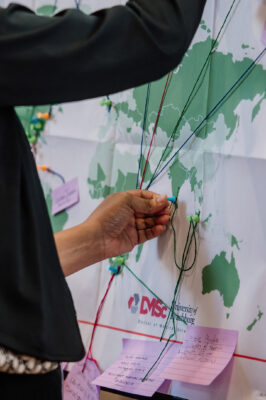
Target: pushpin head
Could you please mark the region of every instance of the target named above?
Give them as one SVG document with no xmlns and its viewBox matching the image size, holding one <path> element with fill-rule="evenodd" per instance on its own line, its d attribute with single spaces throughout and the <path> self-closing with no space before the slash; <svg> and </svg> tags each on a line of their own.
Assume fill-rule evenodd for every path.
<svg viewBox="0 0 266 400">
<path fill-rule="evenodd" d="M 196 214 L 196 215 L 192 217 L 192 221 L 197 222 L 201 221 L 200 220 L 200 218 L 198 214 Z"/>
<path fill-rule="evenodd" d="M 197 222 L 199 222 L 200 221 L 199 216 L 200 215 L 194 215 L 194 217 L 192 217 L 192 221 Z"/>
<path fill-rule="evenodd" d="M 28 141 L 33 144 L 36 144 L 37 142 L 37 137 L 35 136 L 30 136 L 32 137 L 28 137 Z"/>
<path fill-rule="evenodd" d="M 116 267 L 123 265 L 125 261 L 124 257 L 120 256 L 116 257 L 111 258 L 111 261 L 113 266 L 118 266 Z"/>
<path fill-rule="evenodd" d="M 35 117 L 34 116 L 31 120 L 32 125 L 33 124 L 37 124 L 39 122 L 39 118 Z"/>
<path fill-rule="evenodd" d="M 111 108 L 112 104 L 112 101 L 109 99 L 105 100 L 101 100 L 100 102 L 100 105 L 103 105 L 101 106 L 105 105 L 109 108 Z"/>
<path fill-rule="evenodd" d="M 50 114 L 48 112 L 44 113 L 38 112 L 37 115 L 38 118 L 41 119 L 47 120 L 50 119 Z"/>
<path fill-rule="evenodd" d="M 39 119 L 38 118 L 38 122 L 31 124 L 31 129 L 37 131 L 42 131 L 44 127 L 44 121 Z"/>
<path fill-rule="evenodd" d="M 171 196 L 166 199 L 172 203 L 176 203 L 177 199 L 177 197 L 175 196 Z"/>
<path fill-rule="evenodd" d="M 120 267 L 116 266 L 118 267 L 111 266 L 108 266 L 107 269 L 111 272 L 116 275 L 120 272 Z"/>
<path fill-rule="evenodd" d="M 48 167 L 45 165 L 37 165 L 37 169 L 44 171 L 47 171 Z"/>
</svg>

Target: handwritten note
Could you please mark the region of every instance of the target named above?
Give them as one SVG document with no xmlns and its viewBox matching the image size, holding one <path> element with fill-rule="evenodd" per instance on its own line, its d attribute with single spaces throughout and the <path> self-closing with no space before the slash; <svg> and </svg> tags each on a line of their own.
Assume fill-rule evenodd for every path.
<svg viewBox="0 0 266 400">
<path fill-rule="evenodd" d="M 91 382 L 100 375 L 100 371 L 98 369 L 96 365 L 93 361 L 87 360 L 86 365 L 84 372 L 82 372 L 83 367 L 84 363 L 84 359 L 74 364 L 74 365 L 71 369 L 64 383 L 64 400 L 100 400 L 100 388 Z"/>
<path fill-rule="evenodd" d="M 161 375 L 164 378 L 195 384 L 208 385 L 222 372 L 232 357 L 236 346 L 238 335 L 238 331 L 194 326 L 188 326 L 185 336 L 183 345 L 180 347 L 180 351 L 166 368 Z"/>
<path fill-rule="evenodd" d="M 165 369 L 166 365 L 170 363 L 169 354 L 171 358 L 178 353 L 180 344 L 170 344 L 162 358 L 157 365 L 148 376 L 144 383 L 142 380 L 161 352 L 166 343 L 127 339 L 123 339 L 123 349 L 120 356 L 115 363 L 110 366 L 103 374 L 93 381 L 97 385 L 133 394 L 136 394 L 146 396 L 152 396 L 164 382 L 164 378 L 160 377 L 161 372 Z"/>
<path fill-rule="evenodd" d="M 78 178 L 75 178 L 70 181 L 53 190 L 52 195 L 52 215 L 59 213 L 59 212 L 68 208 L 79 202 Z"/>
<path fill-rule="evenodd" d="M 266 47 L 266 22 L 265 20 L 264 29 L 262 35 L 262 42 Z"/>
</svg>

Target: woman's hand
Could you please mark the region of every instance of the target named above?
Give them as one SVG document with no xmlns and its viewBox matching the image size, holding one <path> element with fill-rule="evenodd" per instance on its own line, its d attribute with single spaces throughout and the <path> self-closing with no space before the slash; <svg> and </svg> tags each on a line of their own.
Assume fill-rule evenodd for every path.
<svg viewBox="0 0 266 400">
<path fill-rule="evenodd" d="M 96 226 L 95 233 L 97 232 L 102 240 L 103 248 L 103 258 L 119 255 L 132 250 L 135 245 L 143 243 L 158 236 L 163 233 L 169 221 L 169 213 L 167 195 L 161 196 L 150 191 L 138 190 L 131 191 L 116 193 L 109 196 L 102 202 L 85 222 L 85 224 Z"/>
<path fill-rule="evenodd" d="M 107 258 L 122 254 L 132 250 L 134 246 L 156 237 L 163 233 L 170 219 L 170 212 L 168 208 L 168 203 L 166 195 L 161 196 L 152 192 L 141 190 L 133 190 L 131 191 L 116 193 L 109 196 L 99 205 L 86 221 L 79 225 L 56 234 L 55 239 L 60 262 L 65 275 L 69 275 L 87 266 L 95 263 Z"/>
</svg>

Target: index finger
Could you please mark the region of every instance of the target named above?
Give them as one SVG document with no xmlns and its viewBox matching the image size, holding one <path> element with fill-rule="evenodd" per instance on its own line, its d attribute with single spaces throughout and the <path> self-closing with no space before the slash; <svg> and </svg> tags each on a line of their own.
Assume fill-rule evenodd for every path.
<svg viewBox="0 0 266 400">
<path fill-rule="evenodd" d="M 138 197 L 140 197 L 144 199 L 150 199 L 157 198 L 162 195 L 159 194 L 148 190 L 138 189 L 132 189 L 134 190 L 129 190 L 128 193 L 130 193 Z M 166 196 L 165 194 L 162 196 Z"/>
</svg>

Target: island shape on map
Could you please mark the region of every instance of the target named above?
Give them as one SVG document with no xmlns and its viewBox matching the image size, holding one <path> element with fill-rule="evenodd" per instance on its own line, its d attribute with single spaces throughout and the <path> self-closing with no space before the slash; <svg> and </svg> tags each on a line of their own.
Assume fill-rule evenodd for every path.
<svg viewBox="0 0 266 400">
<path fill-rule="evenodd" d="M 215 256 L 211 263 L 203 268 L 202 273 L 202 286 L 203 284 L 202 293 L 203 295 L 217 290 L 222 297 L 224 306 L 230 308 L 228 307 L 232 307 L 238 293 L 240 285 L 240 281 L 238 273 L 235 265 L 235 261 L 233 253 L 231 255 L 231 259 L 230 263 L 226 258 L 226 254 L 224 250 L 220 254 Z"/>
</svg>

